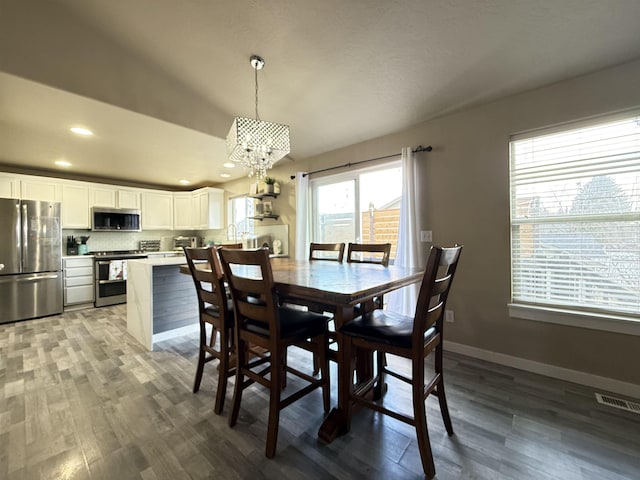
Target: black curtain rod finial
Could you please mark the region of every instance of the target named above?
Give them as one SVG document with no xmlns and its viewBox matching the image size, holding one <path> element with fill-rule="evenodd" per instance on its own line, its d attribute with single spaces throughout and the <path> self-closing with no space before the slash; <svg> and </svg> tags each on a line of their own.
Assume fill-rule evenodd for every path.
<svg viewBox="0 0 640 480">
<path fill-rule="evenodd" d="M 425 152 L 431 152 L 432 150 L 432 146 L 422 147 L 424 146 L 420 145 L 413 151 L 415 153 L 427 151 Z"/>
</svg>

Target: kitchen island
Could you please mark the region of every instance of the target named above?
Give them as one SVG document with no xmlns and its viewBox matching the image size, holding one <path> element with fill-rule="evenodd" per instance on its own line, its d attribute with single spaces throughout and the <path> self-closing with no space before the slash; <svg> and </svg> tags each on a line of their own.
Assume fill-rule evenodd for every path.
<svg viewBox="0 0 640 480">
<path fill-rule="evenodd" d="M 189 333 L 199 331 L 199 314 L 197 297 L 191 276 L 180 274 L 180 265 L 186 264 L 185 257 L 132 259 L 128 261 L 127 296 L 127 331 L 151 352 L 155 343 Z"/>
</svg>

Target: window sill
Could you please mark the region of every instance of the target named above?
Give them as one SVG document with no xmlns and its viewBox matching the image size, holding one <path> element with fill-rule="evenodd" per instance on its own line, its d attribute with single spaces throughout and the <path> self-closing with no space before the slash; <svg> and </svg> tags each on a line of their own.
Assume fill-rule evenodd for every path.
<svg viewBox="0 0 640 480">
<path fill-rule="evenodd" d="M 640 319 L 629 317 L 610 315 L 602 315 L 586 312 L 558 309 L 547 307 L 535 306 L 519 304 L 508 304 L 509 313 L 510 317 L 543 322 L 598 330 L 640 336 Z"/>
</svg>

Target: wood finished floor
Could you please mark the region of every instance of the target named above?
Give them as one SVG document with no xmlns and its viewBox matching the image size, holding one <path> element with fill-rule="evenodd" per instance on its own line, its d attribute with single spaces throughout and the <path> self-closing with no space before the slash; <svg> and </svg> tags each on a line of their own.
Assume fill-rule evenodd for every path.
<svg viewBox="0 0 640 480">
<path fill-rule="evenodd" d="M 213 364 L 207 365 L 200 393 L 191 394 L 196 358 L 197 336 L 192 335 L 161 343 L 154 352 L 146 352 L 126 332 L 126 309 L 121 305 L 0 326 L 0 479 L 270 479 L 402 479 L 423 478 L 413 429 L 399 422 L 367 410 L 359 413 L 350 433 L 327 445 L 317 440 L 317 431 L 324 417 L 319 390 L 282 411 L 277 457 L 271 460 L 264 457 L 268 395 L 256 385 L 245 395 L 238 424 L 233 430 L 226 425 L 232 390 L 228 391 L 224 415 L 213 415 L 215 385 Z M 640 415 L 596 404 L 592 389 L 457 355 L 446 354 L 446 383 L 455 436 L 447 437 L 435 399 L 428 399 L 429 427 L 438 479 L 640 479 Z M 410 405 L 406 387 L 392 383 L 384 402 Z M 310 357 L 292 351 L 290 363 L 311 368 Z M 332 403 L 336 402 L 334 369 Z"/>
</svg>

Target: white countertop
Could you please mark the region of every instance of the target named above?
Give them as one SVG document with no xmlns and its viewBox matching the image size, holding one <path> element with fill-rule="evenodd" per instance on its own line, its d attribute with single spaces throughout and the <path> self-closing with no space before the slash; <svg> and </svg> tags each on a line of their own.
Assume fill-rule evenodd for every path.
<svg viewBox="0 0 640 480">
<path fill-rule="evenodd" d="M 146 258 L 140 258 L 128 259 L 128 264 L 139 264 L 151 266 L 157 266 L 178 265 L 187 264 L 186 258 L 183 256 L 168 257 Z"/>
</svg>

